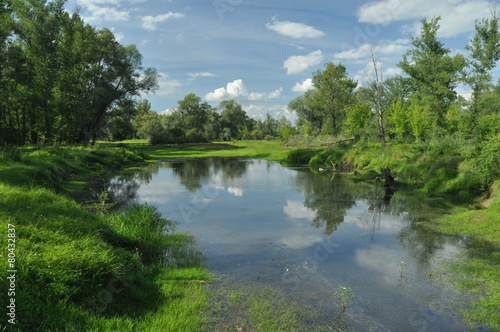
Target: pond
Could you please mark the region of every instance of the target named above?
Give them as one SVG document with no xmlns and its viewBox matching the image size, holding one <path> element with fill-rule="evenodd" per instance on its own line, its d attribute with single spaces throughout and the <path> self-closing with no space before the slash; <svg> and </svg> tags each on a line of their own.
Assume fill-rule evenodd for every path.
<svg viewBox="0 0 500 332">
<path fill-rule="evenodd" d="M 240 285 L 257 288 L 271 287 L 279 290 L 295 303 L 304 304 L 318 312 L 310 330 L 320 322 L 331 330 L 376 331 L 471 331 L 449 308 L 456 294 L 438 281 L 440 262 L 463 252 L 466 237 L 450 237 L 430 232 L 418 226 L 420 222 L 444 212 L 448 207 L 444 202 L 398 191 L 393 194 L 386 192 L 382 184 L 356 182 L 332 173 L 316 174 L 308 168 L 286 167 L 270 161 L 226 158 L 191 158 L 151 164 L 139 172 L 115 177 L 108 183 L 108 189 L 115 200 L 125 205 L 141 202 L 154 205 L 169 219 L 178 221 L 177 230 L 193 234 L 198 248 L 206 255 L 208 267 L 217 280 L 212 287 L 237 289 Z M 334 295 L 340 286 L 352 289 L 353 298 L 348 300 L 346 311 L 342 311 L 339 300 Z M 221 313 L 220 320 L 228 319 Z"/>
</svg>

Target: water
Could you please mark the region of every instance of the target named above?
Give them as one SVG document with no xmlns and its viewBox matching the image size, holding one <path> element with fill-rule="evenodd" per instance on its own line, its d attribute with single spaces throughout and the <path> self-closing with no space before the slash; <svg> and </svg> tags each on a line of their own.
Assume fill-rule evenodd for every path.
<svg viewBox="0 0 500 332">
<path fill-rule="evenodd" d="M 206 254 L 210 271 L 220 278 L 215 287 L 232 287 L 236 284 L 257 287 L 271 286 L 283 291 L 295 301 L 313 306 L 319 313 L 318 320 L 345 330 L 366 331 L 471 331 L 449 308 L 455 296 L 453 291 L 438 283 L 440 262 L 463 252 L 466 239 L 458 237 L 449 237 L 430 232 L 418 227 L 418 223 L 447 210 L 445 203 L 399 192 L 392 195 L 386 192 L 383 186 L 351 181 L 332 174 L 318 175 L 305 168 L 288 168 L 270 161 L 223 158 L 178 159 L 149 165 L 141 172 L 115 177 L 109 183 L 108 188 L 115 199 L 123 204 L 142 202 L 154 205 L 168 218 L 179 222 L 177 230 L 191 233 L 196 237 L 198 248 Z M 342 314 L 339 301 L 333 297 L 339 286 L 351 287 L 355 296 L 348 304 L 347 310 Z"/>
</svg>

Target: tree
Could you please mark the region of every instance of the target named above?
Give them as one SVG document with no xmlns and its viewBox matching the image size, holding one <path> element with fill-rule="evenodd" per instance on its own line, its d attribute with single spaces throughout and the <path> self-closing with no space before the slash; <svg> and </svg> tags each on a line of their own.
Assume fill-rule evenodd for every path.
<svg viewBox="0 0 500 332">
<path fill-rule="evenodd" d="M 390 121 L 391 125 L 389 131 L 394 137 L 398 142 L 403 142 L 408 139 L 410 132 L 410 116 L 407 109 L 404 104 L 402 98 L 398 98 L 398 99 L 390 105 L 388 117 Z"/>
<path fill-rule="evenodd" d="M 346 108 L 354 102 L 354 93 L 357 83 L 348 76 L 345 68 L 342 64 L 336 65 L 330 62 L 327 62 L 324 71 L 319 70 L 314 73 L 313 78 L 313 84 L 315 89 L 308 91 L 305 95 L 305 100 L 306 108 L 313 110 L 313 113 L 317 113 L 321 119 L 322 131 L 336 137 L 340 131 L 340 127 L 346 115 Z"/>
<path fill-rule="evenodd" d="M 203 128 L 204 124 L 206 123 L 208 111 L 211 111 L 211 106 L 207 102 L 202 102 L 200 97 L 196 96 L 193 92 L 184 97 L 184 99 L 178 102 L 178 110 L 183 118 L 184 123 L 188 129 L 199 129 Z M 202 134 L 202 132 L 199 133 Z"/>
<path fill-rule="evenodd" d="M 472 93 L 470 125 L 470 129 L 473 129 L 477 123 L 478 115 L 480 111 L 479 102 L 480 96 L 491 89 L 492 71 L 496 65 L 497 61 L 500 60 L 500 18 L 498 14 L 496 5 L 491 8 L 492 17 L 489 19 L 484 19 L 480 21 L 476 21 L 475 27 L 476 33 L 466 48 L 470 53 L 468 63 L 470 70 L 466 78 L 466 82 L 472 87 Z"/>
<path fill-rule="evenodd" d="M 262 133 L 265 136 L 270 136 L 274 137 L 277 136 L 279 122 L 268 113 L 266 113 L 266 118 L 262 123 L 261 127 Z"/>
<path fill-rule="evenodd" d="M 456 98 L 455 88 L 459 81 L 461 72 L 465 65 L 465 60 L 463 56 L 459 54 L 454 56 L 450 56 L 450 49 L 446 48 L 437 38 L 440 17 L 435 17 L 429 21 L 422 19 L 422 27 L 420 36 L 416 37 L 410 37 L 411 42 L 415 48 L 407 51 L 398 65 L 414 82 L 417 88 L 417 95 L 421 103 L 428 104 L 435 119 L 436 124 L 442 128 L 445 124 L 445 116 L 449 107 Z"/>
<path fill-rule="evenodd" d="M 248 116 L 239 103 L 234 100 L 224 100 L 219 103 L 218 109 L 220 112 L 221 118 L 220 116 L 221 127 L 225 129 L 223 129 L 223 139 L 227 140 L 233 138 L 240 137 L 242 132 L 248 124 L 249 119 Z"/>
<path fill-rule="evenodd" d="M 365 134 L 366 136 L 366 129 L 370 120 L 374 114 L 371 109 L 369 103 L 363 103 L 359 102 L 353 104 L 347 108 L 347 117 L 345 122 L 347 127 L 347 134 L 354 137 L 358 138 Z"/>
<path fill-rule="evenodd" d="M 301 128 L 304 135 L 309 136 L 309 134 L 314 134 L 318 133 L 321 128 L 322 123 L 322 119 L 321 115 L 312 108 L 306 103 L 306 96 L 312 94 L 312 92 L 310 89 L 304 96 L 300 96 L 294 99 L 289 102 L 288 107 L 290 110 L 295 111 L 298 117 L 296 125 Z"/>
<path fill-rule="evenodd" d="M 141 93 L 153 90 L 157 87 L 155 71 L 151 68 L 143 69 L 141 65 L 142 57 L 134 45 L 121 46 L 108 29 L 97 29 L 84 23 L 79 14 L 70 14 L 64 10 L 65 0 L 12 0 L 8 1 L 0 0 L 0 118 L 1 140 L 8 141 L 15 135 L 20 143 L 56 142 L 83 143 L 94 141 L 110 118 L 115 116 L 113 109 Z"/>
<path fill-rule="evenodd" d="M 103 129 L 103 134 L 104 138 L 113 141 L 129 139 L 133 138 L 135 135 L 135 129 L 133 124 L 133 120 L 135 119 L 138 114 L 138 110 L 137 105 L 135 101 L 131 99 L 126 99 L 121 101 L 111 110 L 106 123 Z"/>
<path fill-rule="evenodd" d="M 162 124 L 160 120 L 160 116 L 155 112 L 152 111 L 147 113 L 140 116 L 141 120 L 140 122 L 141 124 L 138 130 L 138 135 L 142 138 L 147 139 L 150 144 L 157 144 L 166 143 L 166 134 L 165 129 Z"/>
</svg>

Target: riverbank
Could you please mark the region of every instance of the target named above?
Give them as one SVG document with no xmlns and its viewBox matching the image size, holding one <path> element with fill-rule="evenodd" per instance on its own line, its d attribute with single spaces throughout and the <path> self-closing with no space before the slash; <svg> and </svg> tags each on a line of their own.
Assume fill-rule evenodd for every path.
<svg viewBox="0 0 500 332">
<path fill-rule="evenodd" d="M 261 158 L 289 164 L 307 164 L 318 174 L 320 168 L 327 174 L 334 170 L 341 171 L 356 181 L 383 181 L 383 169 L 387 170 L 393 175 L 396 182 L 396 189 L 418 191 L 428 196 L 440 196 L 460 204 L 464 207 L 452 210 L 448 216 L 414 225 L 447 234 L 468 237 L 469 248 L 466 257 L 443 263 L 442 275 L 453 271 L 453 277 L 442 281 L 449 283 L 466 294 L 474 294 L 475 300 L 458 304 L 454 309 L 460 311 L 471 325 L 478 322 L 500 330 L 500 319 L 498 313 L 500 309 L 500 215 L 499 180 L 488 189 L 480 188 L 480 178 L 475 176 L 473 170 L 474 162 L 456 153 L 452 142 L 424 144 L 409 144 L 391 145 L 386 148 L 374 143 L 355 144 L 347 143 L 302 148 L 282 146 L 278 141 L 240 141 L 222 144 L 166 146 L 151 146 L 133 141 L 122 142 L 131 148 L 136 147 L 155 159 L 193 157 L 223 156 L 229 157 Z M 470 295 L 463 298 L 470 299 Z"/>
<path fill-rule="evenodd" d="M 0 153 L 0 225 L 2 251 L 0 265 L 4 275 L 0 278 L 4 291 L 0 293 L 0 302 L 4 304 L 4 313 L 0 325 L 1 331 L 158 331 L 201 330 L 205 319 L 203 313 L 208 304 L 208 294 L 201 281 L 210 277 L 202 265 L 202 256 L 193 248 L 194 239 L 186 235 L 175 233 L 175 223 L 165 219 L 151 206 L 136 206 L 123 213 L 106 213 L 110 206 L 105 194 L 98 195 L 94 204 L 83 206 L 66 197 L 68 190 L 76 190 L 84 177 L 95 176 L 145 162 L 146 155 L 129 149 L 98 146 L 94 149 L 75 147 L 49 147 L 1 148 Z M 171 256 L 165 269 L 164 253 L 168 250 Z"/>
<path fill-rule="evenodd" d="M 174 223 L 159 218 L 151 207 L 141 207 L 137 212 L 141 217 L 103 213 L 109 208 L 105 193 L 96 193 L 96 201 L 84 208 L 64 196 L 69 192 L 82 190 L 85 178 L 126 169 L 134 170 L 147 163 L 163 159 L 216 156 L 266 159 L 291 164 L 308 164 L 317 173 L 320 167 L 328 174 L 334 168 L 345 173 L 357 181 L 377 181 L 384 169 L 390 169 L 400 189 L 416 190 L 432 195 L 463 199 L 478 198 L 477 193 L 468 191 L 469 183 L 459 178 L 461 157 L 435 148 L 433 152 L 419 145 L 396 145 L 385 149 L 375 144 L 346 144 L 300 148 L 283 146 L 279 141 L 240 141 L 228 143 L 153 146 L 138 140 L 115 143 L 101 143 L 95 149 L 71 147 L 31 147 L 0 151 L 0 217 L 7 222 L 1 226 L 1 234 L 8 234 L 10 225 L 16 228 L 17 288 L 31 291 L 16 293 L 16 317 L 21 327 L 30 329 L 41 325 L 52 330 L 60 330 L 68 324 L 78 330 L 78 326 L 88 326 L 93 330 L 199 330 L 207 319 L 203 313 L 208 304 L 207 291 L 199 280 L 209 279 L 207 271 L 200 267 L 199 256 L 192 249 L 192 238 L 178 234 L 161 235 L 159 228 L 143 228 L 152 224 L 173 228 Z M 428 228 L 448 234 L 471 235 L 468 256 L 449 263 L 445 268 L 456 276 L 452 283 L 466 292 L 470 290 L 480 295 L 473 305 L 459 308 L 471 323 L 477 321 L 499 330 L 499 276 L 500 255 L 498 223 L 500 212 L 498 181 L 490 193 L 443 218 L 414 226 Z M 141 251 L 157 252 L 173 245 L 181 257 L 192 257 L 168 273 L 153 258 L 152 262 Z M 129 230 L 123 220 L 142 220 L 146 221 Z M 9 262 L 3 258 L 1 268 L 7 271 Z M 0 300 L 5 303 L 11 299 L 2 293 Z M 7 249 L 7 237 L 3 237 L 1 245 Z M 83 263 L 75 268 L 75 257 Z M 2 320 L 2 326 L 13 327 Z M 150 238 L 157 242 L 148 243 Z"/>
</svg>

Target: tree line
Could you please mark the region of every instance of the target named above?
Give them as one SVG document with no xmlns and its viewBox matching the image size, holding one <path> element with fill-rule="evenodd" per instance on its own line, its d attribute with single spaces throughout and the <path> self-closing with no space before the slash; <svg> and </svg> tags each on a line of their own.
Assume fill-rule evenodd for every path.
<svg viewBox="0 0 500 332">
<path fill-rule="evenodd" d="M 397 143 L 420 142 L 452 135 L 463 138 L 485 140 L 496 137 L 497 144 L 500 130 L 500 84 L 493 84 L 492 71 L 500 57 L 500 43 L 499 17 L 494 7 L 492 17 L 475 22 L 476 34 L 465 48 L 469 55 L 460 54 L 452 55 L 452 51 L 437 39 L 440 17 L 422 21 L 420 36 L 410 38 L 413 48 L 407 50 L 398 66 L 404 74 L 384 79 L 380 64 L 372 51 L 373 76 L 368 86 L 357 87 L 357 82 L 348 76 L 345 66 L 341 64 L 336 65 L 330 62 L 325 65 L 325 69 L 316 71 L 312 79 L 314 88 L 291 101 L 288 106 L 298 114 L 297 129 L 303 135 L 313 135 L 354 136 L 359 139 L 378 141 L 385 146 L 388 141 Z M 458 85 L 469 86 L 471 93 L 470 99 L 457 94 L 456 89 Z"/>
<path fill-rule="evenodd" d="M 142 67 L 142 56 L 134 45 L 122 46 L 110 30 L 96 28 L 84 23 L 81 17 L 76 13 L 71 14 L 65 11 L 66 0 L 0 0 L 0 142 L 15 144 L 34 143 L 55 143 L 60 142 L 86 144 L 97 139 L 100 131 L 110 118 L 110 109 L 123 107 L 141 93 L 157 89 L 157 75 L 154 69 Z"/>
<path fill-rule="evenodd" d="M 266 120 L 257 120 L 250 118 L 241 105 L 236 100 L 223 100 L 217 107 L 213 107 L 191 92 L 178 102 L 178 107 L 170 111 L 170 114 L 160 114 L 150 110 L 150 106 L 146 99 L 140 102 L 141 111 L 136 113 L 136 117 L 132 121 L 132 127 L 127 137 L 138 137 L 146 139 L 152 144 L 205 142 L 215 140 L 254 139 L 272 139 L 276 138 L 287 139 L 294 133 L 294 128 L 291 122 L 282 116 L 278 120 L 266 113 Z"/>
<path fill-rule="evenodd" d="M 500 125 L 500 84 L 494 84 L 492 72 L 500 58 L 500 23 L 496 8 L 492 8 L 492 17 L 475 22 L 476 33 L 465 48 L 466 54 L 453 54 L 437 37 L 440 17 L 423 20 L 420 35 L 409 39 L 413 47 L 406 52 L 398 65 L 404 74 L 384 79 L 376 54 L 372 54 L 374 76 L 367 86 L 359 87 L 357 82 L 348 75 L 344 65 L 328 62 L 323 69 L 313 73 L 313 88 L 290 102 L 287 107 L 296 112 L 298 119 L 294 126 L 285 118 L 275 119 L 267 113 L 265 121 L 251 119 L 235 100 L 225 100 L 214 108 L 194 94 L 187 94 L 169 114 L 153 112 L 148 101 L 136 98 L 143 93 L 157 89 L 157 73 L 153 68 L 142 68 L 142 56 L 134 45 L 122 46 L 108 29 L 98 29 L 85 23 L 77 13 L 70 14 L 64 10 L 65 0 L 0 0 L 0 142 L 17 144 L 32 143 L 70 143 L 87 144 L 98 139 L 117 140 L 132 138 L 145 138 L 154 144 L 208 141 L 212 140 L 289 138 L 293 135 L 309 136 L 328 135 L 336 137 L 355 137 L 360 140 L 398 143 L 419 142 L 451 135 L 466 139 L 486 141 L 498 137 Z M 471 93 L 470 99 L 459 96 L 456 91 L 458 85 L 469 86 Z"/>
</svg>

